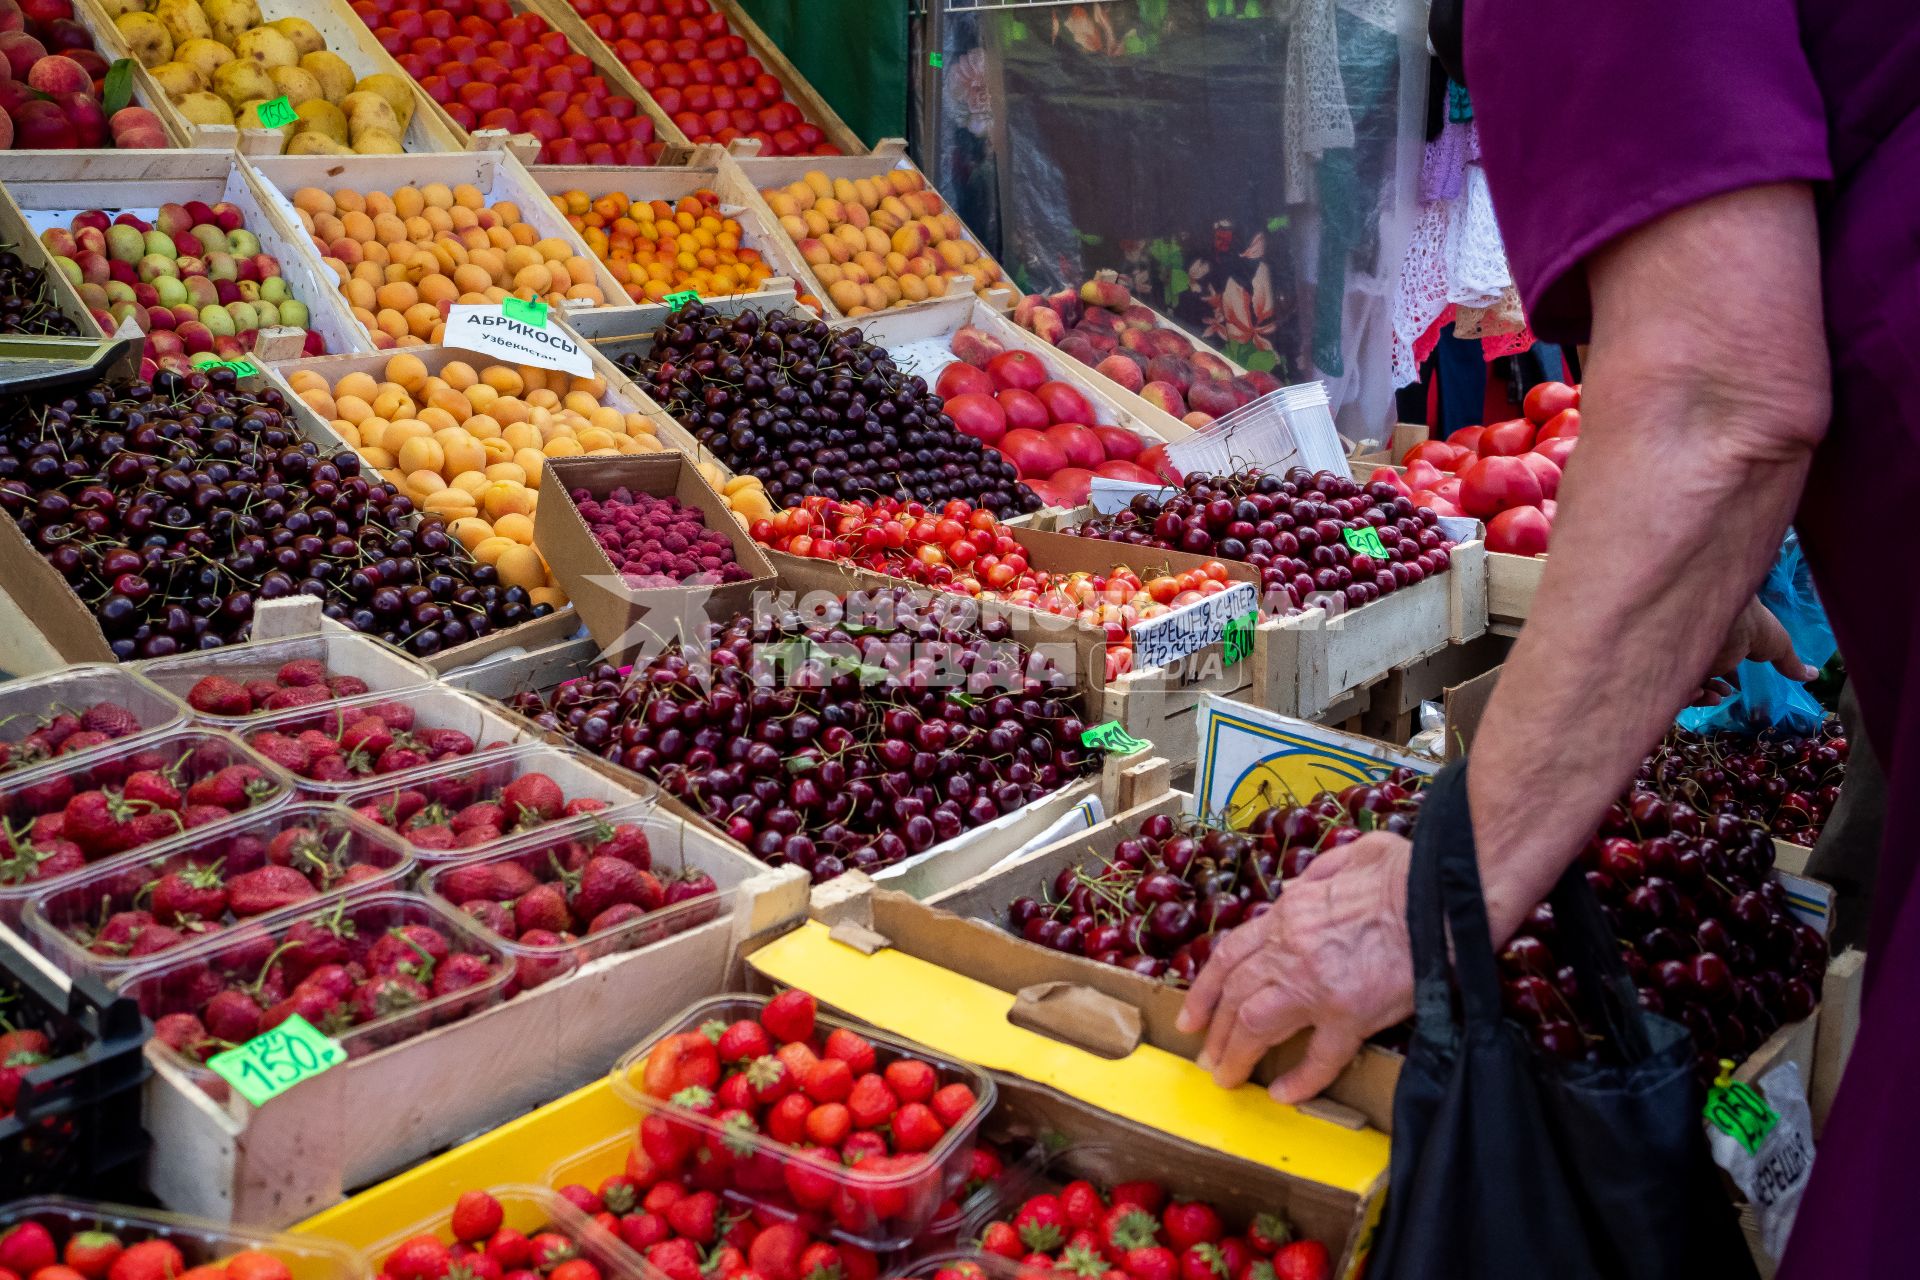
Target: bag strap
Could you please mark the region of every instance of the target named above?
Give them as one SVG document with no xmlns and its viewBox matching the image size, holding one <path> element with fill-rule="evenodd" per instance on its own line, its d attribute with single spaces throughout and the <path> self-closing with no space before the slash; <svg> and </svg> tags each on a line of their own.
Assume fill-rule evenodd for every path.
<svg viewBox="0 0 1920 1280">
<path fill-rule="evenodd" d="M 1573 967 L 1582 982 L 1592 984 L 1600 1014 L 1605 1018 L 1610 1037 L 1627 1062 L 1638 1062 L 1653 1053 L 1644 1010 L 1612 932 L 1577 863 L 1565 872 L 1550 896 L 1557 926 L 1556 947 L 1561 958 Z"/>
<path fill-rule="evenodd" d="M 1415 830 L 1409 882 L 1408 920 L 1416 983 L 1416 1032 L 1440 1043 L 1451 1043 L 1456 1033 L 1450 992 L 1457 987 L 1466 1024 L 1493 1025 L 1503 1017 L 1499 980 L 1480 889 L 1466 788 L 1466 761 L 1451 764 L 1428 784 Z M 1453 949 L 1451 961 L 1448 952 L 1449 933 Z"/>
</svg>

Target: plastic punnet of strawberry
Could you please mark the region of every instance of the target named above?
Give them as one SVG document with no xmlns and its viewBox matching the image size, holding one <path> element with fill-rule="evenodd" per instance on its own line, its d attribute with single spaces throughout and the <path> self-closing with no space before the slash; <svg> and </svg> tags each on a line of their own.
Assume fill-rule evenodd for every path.
<svg viewBox="0 0 1920 1280">
<path fill-rule="evenodd" d="M 343 1244 L 322 1238 L 277 1233 L 204 1220 L 165 1211 L 43 1195 L 0 1206 L 0 1268 L 25 1278 L 51 1267 L 47 1275 L 77 1273 L 81 1280 L 162 1280 L 191 1272 L 200 1280 L 357 1280 L 364 1275 L 365 1262 Z"/>
<path fill-rule="evenodd" d="M 186 707 L 128 668 L 106 664 L 81 664 L 44 675 L 0 683 L 0 778 L 19 777 L 61 761 L 107 756 L 132 741 L 186 725 Z"/>
<path fill-rule="evenodd" d="M 423 862 L 442 862 L 495 850 L 501 842 L 553 822 L 603 812 L 617 806 L 640 803 L 651 797 L 602 773 L 582 753 L 536 744 L 529 744 L 461 761 L 387 784 L 350 791 L 340 800 L 373 823 L 397 831 Z"/>
<path fill-rule="evenodd" d="M 94 867 L 30 902 L 25 918 L 38 947 L 72 971 L 90 970 L 108 976 L 124 973 L 161 954 L 223 932 L 245 922 L 296 909 L 327 897 L 399 883 L 412 869 L 412 858 L 399 838 L 334 805 L 300 802 L 246 817 L 210 836 L 194 833 L 151 847 L 140 856 Z"/>
<path fill-rule="evenodd" d="M 28 900 L 87 867 L 190 832 L 204 836 L 243 813 L 284 804 L 293 794 L 291 779 L 226 734 L 186 728 L 132 744 L 124 753 L 71 762 L 0 783 L 0 915 L 16 918 Z"/>
<path fill-rule="evenodd" d="M 813 997 L 796 989 L 773 997 L 721 996 L 694 1005 L 659 1037 L 625 1054 L 612 1072 L 615 1090 L 641 1110 L 640 1142 L 648 1159 L 662 1171 L 715 1182 L 723 1194 L 793 1221 L 807 1229 L 879 1250 L 903 1247 L 924 1230 L 967 1179 L 978 1128 L 996 1095 L 990 1075 L 883 1032 L 818 1014 Z"/>
<path fill-rule="evenodd" d="M 234 727 L 249 718 L 373 694 L 390 694 L 432 684 L 432 671 L 399 649 L 369 635 L 342 631 L 323 631 L 156 659 L 137 664 L 141 674 L 187 704 L 197 718 L 220 727 Z"/>
<path fill-rule="evenodd" d="M 646 1273 L 646 1267 L 618 1241 L 566 1199 L 546 1187 L 510 1184 L 466 1190 L 444 1211 L 414 1224 L 369 1249 L 379 1280 L 496 1280 L 503 1276 L 549 1280 L 612 1280 Z"/>
<path fill-rule="evenodd" d="M 297 779 L 304 792 L 329 799 L 388 778 L 409 777 L 486 752 L 503 749 L 525 738 L 525 733 L 510 719 L 491 713 L 480 703 L 445 687 L 431 687 L 392 694 L 376 694 L 284 710 L 250 720 L 238 730 L 245 743 Z"/>
<path fill-rule="evenodd" d="M 467 915 L 516 962 L 515 991 L 545 984 L 598 956 L 636 949 L 722 917 L 728 911 L 713 873 L 703 868 L 667 861 L 684 858 L 684 850 L 656 847 L 648 832 L 650 816 L 661 836 L 669 819 L 654 817 L 651 804 L 630 805 L 559 820 L 508 840 L 492 853 L 431 869 L 424 883 L 428 892 Z"/>
<path fill-rule="evenodd" d="M 461 915 L 424 896 L 382 890 L 246 923 L 172 953 L 130 973 L 120 984 L 154 1023 L 154 1037 L 190 1062 L 200 1062 L 299 1014 L 356 1058 L 468 1015 L 503 999 L 512 964 Z M 203 1083 L 222 1084 L 209 1075 Z"/>
</svg>

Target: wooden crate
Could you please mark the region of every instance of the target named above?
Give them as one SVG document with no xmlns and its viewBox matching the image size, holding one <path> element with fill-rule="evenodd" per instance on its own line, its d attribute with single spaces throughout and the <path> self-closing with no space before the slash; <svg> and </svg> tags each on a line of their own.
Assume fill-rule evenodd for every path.
<svg viewBox="0 0 1920 1280">
<path fill-rule="evenodd" d="M 162 203 L 201 200 L 211 204 L 225 200 L 239 208 L 264 251 L 277 259 L 292 292 L 309 307 L 309 328 L 321 334 L 331 351 L 353 351 L 363 340 L 363 331 L 348 311 L 331 275 L 321 268 L 298 224 L 289 224 L 280 205 L 267 197 L 256 176 L 229 151 L 198 150 L 184 153 L 166 151 L 0 152 L 0 182 L 36 232 L 57 225 L 65 228 L 72 213 L 87 209 L 139 212 L 150 218 Z"/>
<path fill-rule="evenodd" d="M 1530 615 L 1531 604 L 1547 562 L 1546 555 L 1527 557 L 1508 554 L 1488 553 L 1487 564 L 1489 617 L 1494 629 L 1505 635 L 1515 635 Z"/>
<path fill-rule="evenodd" d="M 865 156 L 805 156 L 773 157 L 728 155 L 726 162 L 739 167 L 761 220 L 777 229 L 781 223 L 760 193 L 762 189 L 790 184 L 812 170 L 822 172 L 832 179 L 870 178 L 899 170 L 920 172 L 907 155 L 904 139 L 883 139 Z M 833 319 L 845 319 L 845 313 L 833 305 L 817 276 L 802 262 L 800 276 L 806 291 L 818 298 L 824 313 Z M 977 289 L 998 310 L 1009 310 L 1020 295 L 1003 281 Z M 979 237 L 961 223 L 963 236 L 991 261 Z M 920 174 L 925 189 L 939 193 L 932 183 Z M 943 194 L 946 211 L 959 220 Z M 897 304 L 895 309 L 924 304 Z M 954 277 L 956 291 L 960 277 Z"/>
<path fill-rule="evenodd" d="M 307 185 L 331 192 L 347 187 L 365 191 L 391 192 L 403 186 L 439 182 L 452 186 L 464 183 L 478 187 L 488 205 L 511 200 L 519 209 L 523 220 L 545 237 L 563 239 L 573 253 L 595 264 L 595 283 L 609 302 L 627 297 L 623 286 L 593 254 L 519 162 L 504 151 L 483 151 L 401 156 L 267 156 L 248 160 L 262 187 L 291 228 L 304 229 L 306 224 L 292 203 L 292 194 Z M 365 335 L 352 349 L 364 352 L 377 349 L 371 335 Z M 322 256 L 309 235 L 302 249 L 318 261 Z"/>
<path fill-rule="evenodd" d="M 1512 641 L 1496 634 L 1488 633 L 1462 644 L 1450 644 L 1436 652 L 1393 668 L 1374 690 L 1376 695 L 1368 708 L 1361 731 L 1374 738 L 1403 746 L 1418 729 L 1417 713 L 1422 702 L 1441 700 L 1448 688 L 1492 670 L 1504 661 Z"/>
<path fill-rule="evenodd" d="M 324 1072 L 256 1109 L 238 1098 L 215 1102 L 173 1054 L 150 1042 L 147 1052 L 155 1071 L 147 1087 L 145 1120 L 153 1141 L 147 1184 L 166 1207 L 214 1219 L 281 1228 L 341 1201 L 349 1192 L 405 1170 L 436 1150 L 509 1121 L 606 1073 L 619 1055 L 693 1000 L 725 988 L 736 951 L 744 940 L 803 920 L 808 906 L 808 879 L 797 868 L 735 871 L 731 914 L 645 947 L 595 960 L 569 976 L 458 1021 Z"/>
<path fill-rule="evenodd" d="M 420 87 L 395 62 L 343 0 L 257 0 L 263 22 L 294 16 L 309 21 L 325 40 L 327 49 L 344 60 L 358 79 L 377 74 L 389 74 L 412 88 L 415 110 L 401 141 L 408 153 L 462 150 L 465 140 Z M 201 125 L 187 120 L 145 69 L 136 64 L 136 79 L 157 101 L 148 103 L 186 146 L 239 152 L 249 155 L 274 155 L 282 153 L 291 135 L 277 129 L 245 129 L 231 125 Z M 101 0 L 76 0 L 76 12 L 86 8 L 106 29 L 102 42 L 112 42 L 112 58 L 130 57 L 132 52 L 111 21 Z"/>
<path fill-rule="evenodd" d="M 38 229 L 12 192 L 16 172 L 46 157 L 76 157 L 82 162 L 123 155 L 146 156 L 171 156 L 167 151 L 114 152 L 110 151 L 37 151 L 0 152 L 0 243 L 6 243 L 25 264 L 43 270 L 48 298 L 60 314 L 75 322 L 75 337 L 85 344 L 84 349 L 76 343 L 76 359 L 91 353 L 92 347 L 109 336 L 78 293 L 76 285 L 56 266 L 38 238 Z"/>
<path fill-rule="evenodd" d="M 534 166 L 528 170 L 538 186 L 552 198 L 574 189 L 594 198 L 616 192 L 633 202 L 659 200 L 671 203 L 704 189 L 721 195 L 721 211 L 740 223 L 744 246 L 757 251 L 775 274 L 754 291 L 726 296 L 747 303 L 782 309 L 795 296 L 788 261 L 793 246 L 777 228 L 762 223 L 754 208 L 723 192 L 717 148 L 696 147 L 687 165 L 661 168 L 610 168 L 602 166 Z M 601 332 L 629 334 L 656 329 L 666 311 L 663 303 L 635 303 L 633 322 L 648 321 L 647 328 L 604 328 Z M 594 319 L 606 327 L 624 322 L 604 313 L 626 310 L 616 303 Z"/>
<path fill-rule="evenodd" d="M 1431 438 L 1429 427 L 1424 424 L 1396 424 L 1388 440 L 1379 448 L 1352 455 L 1348 461 L 1356 478 L 1363 478 L 1368 471 L 1377 466 L 1390 466 L 1399 467 L 1401 458 L 1415 445 Z"/>
</svg>

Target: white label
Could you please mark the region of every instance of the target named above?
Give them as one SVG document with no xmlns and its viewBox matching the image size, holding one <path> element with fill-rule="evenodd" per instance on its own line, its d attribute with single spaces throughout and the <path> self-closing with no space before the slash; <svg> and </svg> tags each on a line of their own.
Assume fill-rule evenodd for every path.
<svg viewBox="0 0 1920 1280">
<path fill-rule="evenodd" d="M 1133 669 L 1137 671 L 1164 666 L 1221 641 L 1229 623 L 1258 609 L 1258 594 L 1250 583 L 1236 582 L 1223 591 L 1168 613 L 1135 623 L 1128 631 L 1133 645 Z"/>
<path fill-rule="evenodd" d="M 1763 1249 L 1774 1259 L 1781 1257 L 1815 1160 L 1810 1111 L 1798 1064 L 1789 1058 L 1755 1081 L 1755 1087 L 1778 1118 L 1751 1153 L 1734 1137 L 1710 1124 L 1706 1128 L 1713 1157 L 1745 1196 L 1755 1216 Z"/>
<path fill-rule="evenodd" d="M 1177 491 L 1169 487 L 1132 482 L 1097 476 L 1092 480 L 1088 500 L 1095 510 L 1103 514 L 1112 514 L 1126 508 L 1134 496 L 1145 493 L 1170 497 Z"/>
<path fill-rule="evenodd" d="M 539 328 L 506 316 L 498 305 L 455 305 L 450 308 L 443 339 L 444 345 L 480 353 L 508 362 L 560 370 L 576 376 L 589 376 L 593 366 L 585 350 L 562 330 L 551 326 Z"/>
</svg>

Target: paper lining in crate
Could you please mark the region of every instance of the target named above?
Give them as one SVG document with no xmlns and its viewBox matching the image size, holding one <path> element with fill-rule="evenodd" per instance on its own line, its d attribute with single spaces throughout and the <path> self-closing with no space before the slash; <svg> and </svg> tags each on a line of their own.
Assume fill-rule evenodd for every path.
<svg viewBox="0 0 1920 1280">
<path fill-rule="evenodd" d="M 293 18 L 306 23 L 287 39 L 303 70 L 322 88 L 318 99 L 336 106 L 370 76 L 392 77 L 376 84 L 390 111 L 381 116 L 376 103 L 333 123 L 348 134 L 335 142 L 342 152 L 352 154 L 348 143 L 376 144 L 370 133 L 351 130 L 352 119 L 367 121 L 389 143 L 411 152 L 458 151 L 465 144 L 448 122 L 425 109 L 434 105 L 352 12 L 345 0 L 256 0 L 257 25 L 268 26 Z M 271 156 L 293 147 L 296 134 L 316 130 L 307 121 L 317 117 L 311 111 L 300 125 L 272 128 L 241 124 L 234 103 L 285 97 L 295 110 L 315 100 L 304 80 L 274 77 L 263 66 L 261 79 L 228 101 L 203 74 L 189 77 L 176 57 L 178 38 L 159 45 L 148 43 L 152 30 L 141 24 L 147 49 L 168 52 L 140 66 L 135 80 L 151 88 L 157 112 L 185 146 Z M 129 3 L 76 0 L 76 10 L 91 10 L 110 31 L 102 40 L 113 44 L 115 58 L 136 56 L 124 19 L 129 13 L 155 15 L 156 6 L 145 0 Z M 182 100 L 189 93 L 208 94 L 221 104 L 230 120 L 195 120 L 194 115 L 220 115 L 220 111 L 189 110 Z M 325 52 L 334 58 L 309 60 L 310 55 Z M 225 46 L 233 53 L 239 32 Z M 403 106 L 409 119 L 397 119 Z M 195 99 L 206 109 L 214 104 Z"/>
<path fill-rule="evenodd" d="M 363 332 L 350 315 L 330 274 L 320 268 L 298 228 L 266 194 L 256 178 L 230 151 L 9 152 L 0 172 L 7 192 L 34 234 L 53 229 L 66 230 L 73 215 L 89 209 L 135 214 L 151 222 L 162 204 L 201 201 L 213 206 L 225 201 L 237 208 L 264 253 L 274 258 L 291 294 L 308 308 L 308 329 L 319 334 L 331 352 L 352 351 L 365 343 Z M 248 353 L 243 350 L 221 357 L 234 358 Z"/>
<path fill-rule="evenodd" d="M 249 161 L 291 227 L 331 230 L 323 216 L 341 224 L 341 236 L 320 246 L 321 235 L 311 234 L 307 247 L 340 282 L 340 293 L 349 300 L 348 280 L 364 279 L 375 295 L 362 310 L 377 317 L 358 350 L 410 345 L 436 329 L 444 316 L 407 315 L 378 296 L 382 287 L 363 271 L 368 259 L 349 264 L 337 253 L 362 254 L 371 237 L 384 231 L 388 241 L 414 245 L 413 253 L 429 252 L 435 261 L 421 277 L 438 276 L 447 284 L 441 303 L 497 300 L 505 286 L 490 283 L 481 289 L 479 278 L 516 280 L 513 296 L 541 299 L 554 306 L 599 306 L 626 295 L 618 280 L 592 254 L 519 162 L 503 151 L 480 151 L 416 156 L 271 156 Z M 390 198 L 405 187 L 419 190 L 424 208 L 412 215 L 364 213 L 365 195 L 379 192 Z M 496 236 L 476 225 L 485 219 L 506 222 L 497 209 L 505 202 L 536 239 L 530 245 L 496 225 Z M 474 266 L 472 288 L 461 290 L 456 280 L 469 265 L 469 250 L 497 255 L 499 267 Z M 572 263 L 566 290 L 549 289 L 552 263 Z M 442 215 L 454 227 L 467 216 L 452 210 L 469 210 L 477 223 L 457 233 L 435 229 Z M 507 259 L 520 247 L 532 249 L 531 258 L 507 277 Z M 361 197 L 362 210 L 341 209 L 334 195 L 350 191 Z M 348 219 L 365 219 L 366 239 L 358 239 L 346 229 Z M 409 284 L 416 307 L 429 301 Z M 313 204 L 318 212 L 300 209 L 299 203 Z M 427 241 L 438 245 L 430 251 L 418 247 Z"/>
<path fill-rule="evenodd" d="M 747 185 L 746 194 L 765 224 L 782 229 L 805 264 L 800 278 L 832 319 L 945 296 L 950 278 L 967 275 L 975 292 L 1000 309 L 1010 309 L 1018 295 L 1005 281 L 1003 272 L 932 184 L 907 156 L 904 140 L 886 138 L 865 156 L 727 157 L 727 163 L 737 166 Z M 841 268 L 853 258 L 852 236 L 841 236 L 844 256 L 825 243 L 827 235 L 839 235 L 839 227 L 816 207 L 821 200 L 858 203 L 862 211 L 846 229 L 870 228 L 889 243 L 882 252 L 875 237 L 862 235 L 861 251 L 900 253 L 904 259 L 931 256 L 923 273 L 910 265 L 889 273 L 897 281 L 914 274 L 921 283 L 902 287 L 901 298 L 873 300 L 858 283 L 836 298 L 832 289 L 850 281 Z M 933 248 L 931 227 L 918 236 L 903 229 L 924 217 L 940 223 L 940 238 L 962 245 L 946 255 Z M 766 192 L 803 182 L 815 189 L 809 196 L 775 199 Z M 885 193 L 855 184 L 886 181 Z M 937 210 L 925 199 L 906 200 L 927 193 L 940 202 Z M 813 268 L 816 263 L 834 268 L 825 277 Z M 879 222 L 868 215 L 870 195 L 873 212 L 887 215 Z M 917 298 L 906 289 L 924 291 Z"/>
</svg>

